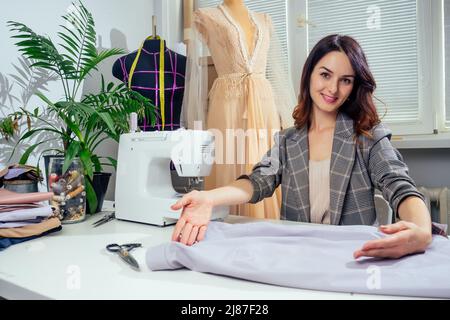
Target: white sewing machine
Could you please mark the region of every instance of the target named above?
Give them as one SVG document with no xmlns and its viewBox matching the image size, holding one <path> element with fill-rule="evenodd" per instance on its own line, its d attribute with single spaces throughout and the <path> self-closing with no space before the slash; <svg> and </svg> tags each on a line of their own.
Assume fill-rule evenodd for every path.
<svg viewBox="0 0 450 320">
<path fill-rule="evenodd" d="M 179 177 L 189 177 L 194 180 L 209 175 L 214 159 L 214 138 L 212 134 L 206 131 L 181 129 L 176 131 L 167 131 L 128 133 L 121 135 L 119 145 L 115 202 L 116 218 L 125 220 L 164 226 L 176 223 L 182 211 L 171 211 L 170 206 L 176 202 L 182 195 L 176 192 L 172 185 L 170 169 L 170 163 L 172 159 Z M 215 207 L 212 214 L 212 219 L 218 219 L 225 218 L 229 212 L 229 207 Z"/>
</svg>

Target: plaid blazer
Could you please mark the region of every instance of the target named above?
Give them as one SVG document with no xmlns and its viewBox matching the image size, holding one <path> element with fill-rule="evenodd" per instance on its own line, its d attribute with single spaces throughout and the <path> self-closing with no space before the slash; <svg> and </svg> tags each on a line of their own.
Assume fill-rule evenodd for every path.
<svg viewBox="0 0 450 320">
<path fill-rule="evenodd" d="M 356 224 L 373 225 L 376 219 L 374 196 L 375 188 L 379 189 L 396 214 L 398 206 L 404 198 L 412 195 L 424 199 L 422 194 L 417 190 L 400 153 L 390 143 L 391 131 L 381 124 L 372 129 L 372 139 L 362 136 L 355 139 L 353 120 L 344 113 L 339 113 L 337 119 L 334 135 L 330 168 L 330 212 L 331 224 L 338 225 L 352 225 Z M 309 183 L 309 158 L 308 131 L 306 126 L 300 129 L 292 128 L 286 129 L 276 134 L 274 146 L 253 169 L 251 174 L 241 176 L 237 179 L 249 179 L 252 183 L 254 190 L 250 203 L 254 203 L 272 195 L 276 188 L 281 184 L 282 196 L 281 219 L 305 222 L 310 222 Z"/>
</svg>

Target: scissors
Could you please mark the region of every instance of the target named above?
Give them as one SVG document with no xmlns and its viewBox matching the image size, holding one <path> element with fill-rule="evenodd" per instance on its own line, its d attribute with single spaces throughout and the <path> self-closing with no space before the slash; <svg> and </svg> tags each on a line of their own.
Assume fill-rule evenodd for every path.
<svg viewBox="0 0 450 320">
<path fill-rule="evenodd" d="M 120 258 L 135 270 L 140 272 L 140 268 L 138 263 L 133 256 L 129 253 L 132 249 L 140 247 L 142 247 L 142 243 L 132 243 L 120 245 L 113 243 L 115 244 L 110 244 L 106 246 L 106 249 L 111 252 L 116 253 L 118 254 Z"/>
<path fill-rule="evenodd" d="M 106 214 L 99 220 L 93 223 L 94 228 L 99 226 L 114 219 L 115 219 L 115 212 L 111 212 L 111 213 Z"/>
</svg>

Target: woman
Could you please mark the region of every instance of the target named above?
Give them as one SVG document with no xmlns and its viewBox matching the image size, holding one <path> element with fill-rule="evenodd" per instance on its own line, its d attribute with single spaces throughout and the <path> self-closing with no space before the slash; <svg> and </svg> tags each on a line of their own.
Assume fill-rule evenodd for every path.
<svg viewBox="0 0 450 320">
<path fill-rule="evenodd" d="M 389 140 L 392 133 L 380 123 L 373 100 L 373 95 L 376 85 L 361 47 L 355 40 L 347 36 L 333 35 L 324 38 L 312 49 L 303 69 L 298 106 L 294 110 L 295 127 L 284 130 L 275 136 L 275 145 L 249 175 L 245 175 L 226 187 L 206 191 L 189 193 L 171 207 L 175 210 L 184 208 L 171 239 L 191 246 L 196 241 L 201 241 L 204 237 L 213 206 L 239 204 L 248 202 L 255 203 L 271 195 L 278 185 L 282 186 L 282 201 L 281 218 L 290 220 L 340 225 L 357 224 L 372 225 L 375 221 L 374 188 L 380 189 L 401 221 L 394 224 L 381 226 L 379 230 L 391 236 L 367 242 L 353 254 L 355 259 L 363 256 L 393 258 L 424 251 L 432 240 L 430 215 L 420 194 L 417 190 L 398 151 L 393 148 Z"/>
</svg>

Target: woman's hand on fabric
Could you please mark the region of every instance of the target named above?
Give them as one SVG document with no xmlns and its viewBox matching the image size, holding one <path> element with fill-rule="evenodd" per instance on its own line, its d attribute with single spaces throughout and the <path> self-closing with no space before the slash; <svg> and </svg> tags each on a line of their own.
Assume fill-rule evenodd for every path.
<svg viewBox="0 0 450 320">
<path fill-rule="evenodd" d="M 172 241 L 180 242 L 186 245 L 190 246 L 195 243 L 204 239 L 207 227 L 211 217 L 213 205 L 212 200 L 209 199 L 206 191 L 192 191 L 184 196 L 173 205 L 171 207 L 172 210 L 176 210 L 183 209 L 179 219 L 176 224 L 172 237 Z"/>
<path fill-rule="evenodd" d="M 425 230 L 413 223 L 406 221 L 401 221 L 394 224 L 386 225 L 379 228 L 380 231 L 388 235 L 388 236 L 381 239 L 372 240 L 365 243 L 362 248 L 354 252 L 354 258 L 357 259 L 361 257 L 395 258 L 399 258 L 409 254 L 419 253 L 424 252 L 432 240 L 431 230 Z"/>
</svg>

